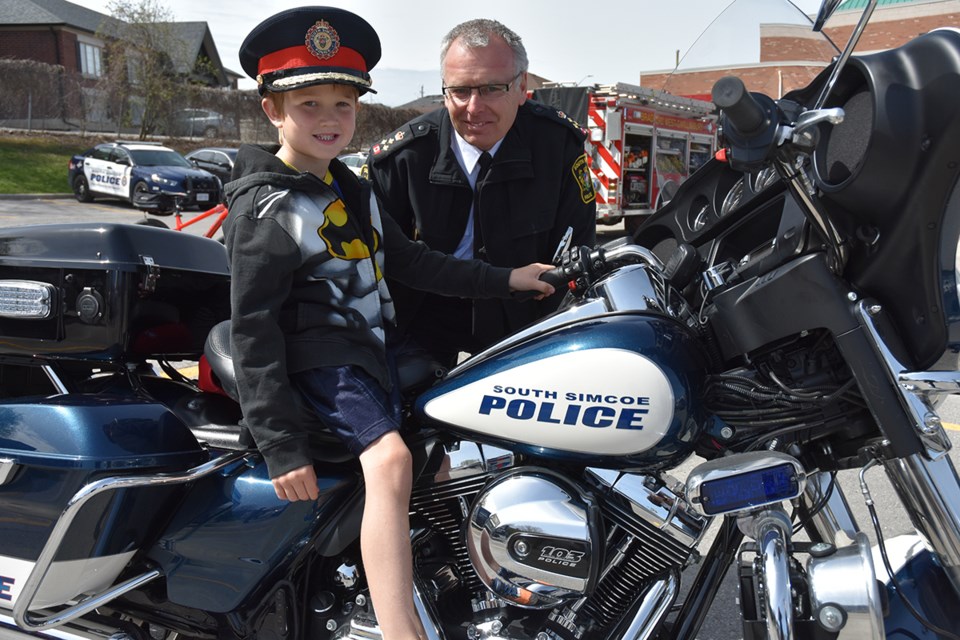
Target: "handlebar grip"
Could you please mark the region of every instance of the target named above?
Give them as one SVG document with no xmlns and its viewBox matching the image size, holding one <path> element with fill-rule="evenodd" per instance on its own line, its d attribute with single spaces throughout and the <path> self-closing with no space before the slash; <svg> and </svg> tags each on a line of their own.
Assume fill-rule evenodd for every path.
<svg viewBox="0 0 960 640">
<path fill-rule="evenodd" d="M 546 282 L 559 291 L 567 289 L 569 282 L 572 278 L 566 273 L 562 267 L 556 267 L 540 274 L 539 279 Z"/>
<path fill-rule="evenodd" d="M 712 100 L 723 112 L 726 116 L 728 124 L 740 134 L 748 137 L 761 131 L 765 125 L 766 114 L 763 108 L 753 96 L 747 91 L 745 86 L 739 78 L 734 76 L 725 76 L 716 82 L 712 89 Z"/>
</svg>

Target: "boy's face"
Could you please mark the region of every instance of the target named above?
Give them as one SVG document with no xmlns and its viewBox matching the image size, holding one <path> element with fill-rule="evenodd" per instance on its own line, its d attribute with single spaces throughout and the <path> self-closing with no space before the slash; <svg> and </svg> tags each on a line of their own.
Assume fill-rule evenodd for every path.
<svg viewBox="0 0 960 640">
<path fill-rule="evenodd" d="M 301 171 L 317 172 L 318 167 L 325 173 L 330 160 L 338 156 L 350 142 L 355 132 L 358 97 L 356 88 L 347 85 L 324 84 L 283 92 L 282 109 L 278 109 L 273 100 L 267 97 L 262 100 L 263 110 L 282 134 L 282 157 Z"/>
</svg>

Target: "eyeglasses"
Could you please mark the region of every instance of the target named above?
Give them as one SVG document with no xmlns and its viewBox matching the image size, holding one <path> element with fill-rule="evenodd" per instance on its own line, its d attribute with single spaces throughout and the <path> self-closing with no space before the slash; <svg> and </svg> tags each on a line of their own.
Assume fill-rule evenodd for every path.
<svg viewBox="0 0 960 640">
<path fill-rule="evenodd" d="M 478 86 L 443 86 L 442 91 L 446 97 L 457 103 L 464 104 L 468 103 L 475 90 L 481 99 L 495 99 L 503 97 L 509 92 L 512 85 L 520 76 L 522 71 L 512 78 L 509 82 L 500 84 L 489 84 Z"/>
</svg>

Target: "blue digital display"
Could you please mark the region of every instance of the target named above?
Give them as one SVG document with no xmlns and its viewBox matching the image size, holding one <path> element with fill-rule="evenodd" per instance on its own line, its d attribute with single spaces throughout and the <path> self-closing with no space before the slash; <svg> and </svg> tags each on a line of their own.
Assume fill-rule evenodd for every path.
<svg viewBox="0 0 960 640">
<path fill-rule="evenodd" d="M 745 473 L 725 478 L 704 482 L 700 487 L 700 500 L 703 511 L 709 515 L 721 514 L 778 502 L 796 497 L 799 493 L 799 481 L 793 465 L 787 463 L 773 467 Z"/>
</svg>

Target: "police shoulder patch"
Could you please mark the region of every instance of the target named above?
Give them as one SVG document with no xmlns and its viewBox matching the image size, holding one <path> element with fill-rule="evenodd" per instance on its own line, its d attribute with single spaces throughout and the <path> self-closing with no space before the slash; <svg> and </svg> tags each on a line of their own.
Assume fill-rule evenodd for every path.
<svg viewBox="0 0 960 640">
<path fill-rule="evenodd" d="M 586 154 L 584 153 L 577 158 L 571 166 L 571 170 L 578 186 L 580 190 L 580 196 L 583 203 L 588 204 L 594 201 L 596 197 L 593 185 L 593 181 Z"/>
</svg>

